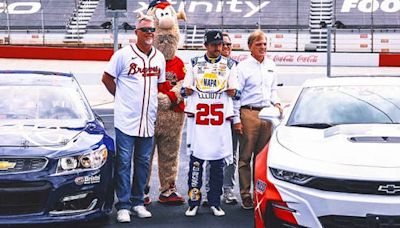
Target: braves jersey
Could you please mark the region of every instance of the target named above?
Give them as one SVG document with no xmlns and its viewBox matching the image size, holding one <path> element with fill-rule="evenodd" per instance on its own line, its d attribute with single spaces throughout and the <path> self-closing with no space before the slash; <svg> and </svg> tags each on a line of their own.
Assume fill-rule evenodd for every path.
<svg viewBox="0 0 400 228">
<path fill-rule="evenodd" d="M 184 110 L 184 102 L 177 103 L 177 98 L 175 94 L 171 89 L 180 81 L 184 79 L 186 71 L 185 66 L 183 62 L 179 57 L 176 56 L 172 59 L 167 61 L 166 64 L 166 81 L 163 83 L 159 85 L 159 92 L 163 93 L 167 95 L 171 101 L 173 105 L 172 109 L 176 112 L 183 112 Z"/>
<path fill-rule="evenodd" d="M 236 65 L 233 59 L 227 58 L 221 55 L 215 59 L 208 58 L 207 55 L 192 58 L 184 82 L 183 87 L 195 89 L 202 92 L 210 93 L 221 92 L 227 89 L 238 89 L 238 81 L 237 76 Z"/>
<path fill-rule="evenodd" d="M 233 100 L 225 92 L 215 93 L 208 93 L 200 92 L 195 90 L 192 95 L 187 98 L 185 111 L 188 115 L 187 124 L 187 151 L 197 158 L 204 160 L 217 160 L 225 158 L 229 161 L 231 160 L 232 152 L 231 119 L 234 115 L 233 110 Z"/>
<path fill-rule="evenodd" d="M 139 50 L 135 44 L 131 44 L 119 50 L 111 57 L 106 70 L 107 73 L 116 78 L 116 87 L 114 111 L 114 123 L 116 127 L 124 133 L 131 136 L 146 137 L 150 137 L 154 135 L 154 129 L 158 103 L 157 98 L 158 88 L 158 83 L 165 83 L 165 60 L 163 54 L 153 47 L 149 55 L 147 55 Z"/>
</svg>

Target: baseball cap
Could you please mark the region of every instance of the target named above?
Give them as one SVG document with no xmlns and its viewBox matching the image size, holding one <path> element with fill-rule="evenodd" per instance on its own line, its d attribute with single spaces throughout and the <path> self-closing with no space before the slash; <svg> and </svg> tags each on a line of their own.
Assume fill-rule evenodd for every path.
<svg viewBox="0 0 400 228">
<path fill-rule="evenodd" d="M 204 37 L 204 43 L 207 44 L 218 44 L 223 43 L 223 39 L 222 32 L 220 31 L 214 30 L 210 30 L 212 31 L 207 31 Z"/>
<path fill-rule="evenodd" d="M 148 9 L 149 11 L 150 9 L 155 7 L 158 8 L 164 9 L 166 7 L 171 5 L 170 2 L 169 2 L 166 0 L 154 0 L 149 4 Z"/>
</svg>

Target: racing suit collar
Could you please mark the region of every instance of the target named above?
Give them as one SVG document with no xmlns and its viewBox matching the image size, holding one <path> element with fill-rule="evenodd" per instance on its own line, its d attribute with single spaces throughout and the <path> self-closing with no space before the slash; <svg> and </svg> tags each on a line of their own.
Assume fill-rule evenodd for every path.
<svg viewBox="0 0 400 228">
<path fill-rule="evenodd" d="M 206 55 L 208 54 L 205 54 L 204 57 L 207 62 L 212 63 L 217 63 L 221 60 L 222 56 L 223 55 L 220 55 L 216 58 L 210 58 Z"/>
</svg>

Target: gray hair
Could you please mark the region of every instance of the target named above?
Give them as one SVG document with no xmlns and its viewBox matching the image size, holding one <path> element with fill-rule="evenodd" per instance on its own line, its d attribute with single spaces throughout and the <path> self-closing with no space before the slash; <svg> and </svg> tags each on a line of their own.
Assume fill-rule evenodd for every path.
<svg viewBox="0 0 400 228">
<path fill-rule="evenodd" d="M 136 30 L 138 28 L 140 23 L 143 21 L 147 21 L 155 23 L 154 22 L 154 17 L 149 15 L 144 14 L 140 12 L 139 14 L 138 12 L 137 19 L 135 25 Z"/>
<path fill-rule="evenodd" d="M 248 47 L 250 48 L 254 41 L 258 40 L 262 38 L 265 38 L 266 40 L 266 36 L 265 34 L 262 30 L 258 29 L 256 30 L 252 33 L 250 35 L 248 38 Z"/>
</svg>

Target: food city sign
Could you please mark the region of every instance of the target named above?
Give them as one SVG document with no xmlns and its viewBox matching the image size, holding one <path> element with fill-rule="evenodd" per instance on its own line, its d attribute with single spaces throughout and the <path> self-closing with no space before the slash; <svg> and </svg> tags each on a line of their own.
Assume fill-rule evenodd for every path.
<svg viewBox="0 0 400 228">
<path fill-rule="evenodd" d="M 41 3 L 39 2 L 17 2 L 9 3 L 8 5 L 4 2 L 0 2 L 0 15 L 1 13 L 16 14 L 33 14 L 39 12 L 41 8 Z"/>
<path fill-rule="evenodd" d="M 351 11 L 359 9 L 358 10 L 364 13 L 369 13 L 374 12 L 378 10 L 381 10 L 386 13 L 399 13 L 400 11 L 400 0 L 348 0 L 344 0 L 341 8 L 341 12 L 346 13 L 353 12 Z"/>
<path fill-rule="evenodd" d="M 171 5 L 175 6 L 178 11 L 184 9 L 188 13 L 193 13 L 197 10 L 205 10 L 206 13 L 220 13 L 223 11 L 229 11 L 226 13 L 245 13 L 243 17 L 250 17 L 257 13 L 261 12 L 262 9 L 272 2 L 270 1 L 262 1 L 255 3 L 252 1 L 228 0 L 224 1 L 225 0 L 219 1 L 186 1 L 182 0 L 180 1 L 170 1 Z M 134 10 L 134 14 L 135 13 L 146 11 L 148 7 L 148 1 L 138 1 L 139 6 L 140 7 Z"/>
</svg>

